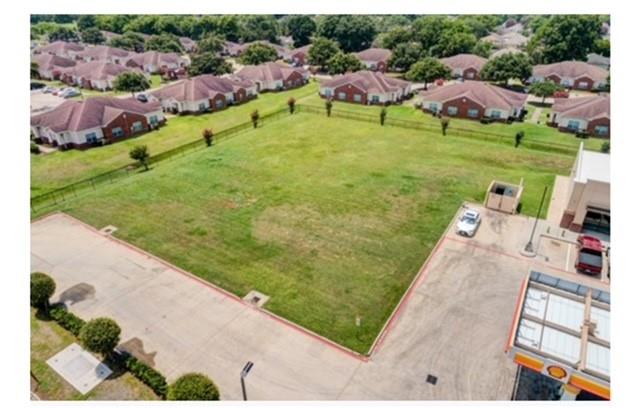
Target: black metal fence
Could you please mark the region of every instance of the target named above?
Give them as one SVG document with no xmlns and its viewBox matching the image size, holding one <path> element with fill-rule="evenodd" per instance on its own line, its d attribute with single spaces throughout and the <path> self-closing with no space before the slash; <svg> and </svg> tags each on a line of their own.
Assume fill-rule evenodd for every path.
<svg viewBox="0 0 640 408">
<path fill-rule="evenodd" d="M 515 139 L 515 130 L 513 136 L 504 134 L 479 130 L 474 130 L 457 127 L 451 121 L 446 132 L 447 136 L 454 136 L 499 143 L 507 145 L 514 145 Z M 578 151 L 578 146 L 567 144 L 529 139 L 525 138 L 519 146 L 532 149 L 565 154 L 573 154 Z M 387 116 L 384 121 L 384 125 L 404 128 L 416 130 L 425 130 L 440 133 L 442 127 L 438 124 L 414 120 L 391 118 Z M 380 124 L 380 116 L 374 115 L 364 113 L 332 109 L 330 116 L 340 118 Z M 297 109 L 302 112 L 326 115 L 326 109 L 324 108 L 310 105 L 298 104 Z"/>
<path fill-rule="evenodd" d="M 49 207 L 57 205 L 77 196 L 81 192 L 94 189 L 98 186 L 107 183 L 112 183 L 119 179 L 124 178 L 141 170 L 141 164 L 138 162 L 133 162 L 115 169 L 65 186 L 31 198 L 31 212 L 37 212 Z M 148 164 L 155 164 L 167 160 L 183 156 L 189 153 L 200 150 L 205 149 L 206 145 L 202 137 L 198 137 L 192 141 L 169 150 L 150 156 L 148 160 Z M 220 131 L 214 135 L 216 144 L 229 139 L 253 127 L 253 122 L 249 121 L 233 127 Z M 280 118 L 289 114 L 289 109 L 285 108 L 263 115 L 258 122 L 258 126 L 268 121 Z"/>
</svg>

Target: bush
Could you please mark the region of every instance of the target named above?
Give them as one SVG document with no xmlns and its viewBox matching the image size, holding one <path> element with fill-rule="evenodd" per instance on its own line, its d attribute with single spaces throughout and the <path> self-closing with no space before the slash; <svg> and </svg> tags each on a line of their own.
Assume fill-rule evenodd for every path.
<svg viewBox="0 0 640 408">
<path fill-rule="evenodd" d="M 128 371 L 142 382 L 148 386 L 159 396 L 164 398 L 166 397 L 168 385 L 165 377 L 160 373 L 139 360 L 133 356 L 127 355 L 125 358 L 124 364 Z"/>
<path fill-rule="evenodd" d="M 93 352 L 99 353 L 105 356 L 109 355 L 117 345 L 119 343 L 121 330 L 117 323 L 111 319 L 107 318 L 97 318 L 89 321 L 81 329 L 78 337 L 85 347 L 89 350 Z"/>
<path fill-rule="evenodd" d="M 523 139 L 525 135 L 524 131 L 520 131 L 516 133 L 515 138 L 515 146 L 516 148 L 521 144 Z"/>
<path fill-rule="evenodd" d="M 168 400 L 219 400 L 219 392 L 215 384 L 205 375 L 196 373 L 188 373 L 179 378 L 169 387 L 168 396 Z"/>
<path fill-rule="evenodd" d="M 46 274 L 41 272 L 35 272 L 31 274 L 30 291 L 30 301 L 32 306 L 46 309 L 48 308 L 49 300 L 55 291 L 56 286 L 54 280 Z"/>
<path fill-rule="evenodd" d="M 208 147 L 210 147 L 212 145 L 213 141 L 213 136 L 214 138 L 213 132 L 211 129 L 207 128 L 206 130 L 205 128 L 202 132 L 203 137 L 207 146 Z"/>
<path fill-rule="evenodd" d="M 30 152 L 33 154 L 40 154 L 41 152 L 39 146 L 35 143 L 32 142 L 30 146 Z"/>
<path fill-rule="evenodd" d="M 290 97 L 287 102 L 287 103 L 289 107 L 290 114 L 293 114 L 295 110 L 296 99 L 292 97 Z"/>
<path fill-rule="evenodd" d="M 257 128 L 258 122 L 260 116 L 258 110 L 254 110 L 250 115 L 251 120 L 254 128 Z"/>
<path fill-rule="evenodd" d="M 606 141 L 602 143 L 600 149 L 602 153 L 610 153 L 610 142 Z"/>
<path fill-rule="evenodd" d="M 85 321 L 68 311 L 61 305 L 57 305 L 52 308 L 50 312 L 50 316 L 63 328 L 78 337 L 82 328 L 85 325 Z"/>
</svg>

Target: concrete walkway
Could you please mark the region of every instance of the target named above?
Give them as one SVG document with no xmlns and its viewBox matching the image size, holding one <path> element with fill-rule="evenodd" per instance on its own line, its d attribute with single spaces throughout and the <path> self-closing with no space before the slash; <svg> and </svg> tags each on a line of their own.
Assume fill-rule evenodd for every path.
<svg viewBox="0 0 640 408">
<path fill-rule="evenodd" d="M 248 397 L 254 400 L 471 400 L 508 400 L 511 393 L 517 367 L 503 354 L 521 281 L 530 267 L 555 267 L 537 259 L 525 258 L 517 254 L 526 241 L 533 222 L 529 217 L 511 216 L 481 209 L 483 222 L 474 239 L 463 239 L 450 230 L 419 273 L 370 358 L 355 355 L 284 320 L 245 303 L 240 299 L 194 277 L 130 245 L 102 233 L 66 215 L 54 214 L 31 225 L 32 270 L 50 273 L 58 284 L 53 300 L 65 301 L 71 310 L 84 319 L 106 316 L 114 318 L 123 329 L 121 340 L 125 347 L 173 380 L 183 373 L 194 371 L 206 373 L 219 385 L 223 399 L 242 399 L 239 374 L 246 361 L 253 361 L 255 365 L 247 380 Z M 427 375 L 438 377 L 435 385 L 426 382 Z"/>
<path fill-rule="evenodd" d="M 535 110 L 532 114 L 531 118 L 529 120 L 530 124 L 531 123 L 537 124 L 540 116 L 542 112 L 542 109 L 540 108 L 535 108 Z"/>
</svg>

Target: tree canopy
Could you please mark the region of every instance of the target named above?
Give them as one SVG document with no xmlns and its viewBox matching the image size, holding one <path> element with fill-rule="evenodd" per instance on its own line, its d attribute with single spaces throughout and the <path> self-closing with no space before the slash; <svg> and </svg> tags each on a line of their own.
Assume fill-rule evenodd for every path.
<svg viewBox="0 0 640 408">
<path fill-rule="evenodd" d="M 99 29 L 95 27 L 85 29 L 80 35 L 83 42 L 91 44 L 102 44 L 106 41 L 105 37 Z"/>
<path fill-rule="evenodd" d="M 363 64 L 352 54 L 347 54 L 340 51 L 332 56 L 327 62 L 327 70 L 329 74 L 334 75 L 339 74 L 343 74 L 347 72 L 355 72 L 364 68 Z"/>
<path fill-rule="evenodd" d="M 197 400 L 202 401 L 215 400 L 219 400 L 219 392 L 217 387 L 206 375 L 195 373 L 188 373 L 178 378 L 174 383 L 169 386 L 167 397 L 168 400 Z"/>
<path fill-rule="evenodd" d="M 587 54 L 597 49 L 597 42 L 600 38 L 601 21 L 598 15 L 555 15 L 542 22 L 528 45 L 528 50 L 537 63 L 551 63 L 569 60 L 586 60 Z"/>
<path fill-rule="evenodd" d="M 56 25 L 48 34 L 48 38 L 50 42 L 60 41 L 75 42 L 79 40 L 78 32 L 75 30 L 66 26 Z"/>
<path fill-rule="evenodd" d="M 389 61 L 389 66 L 400 71 L 406 71 L 415 63 L 425 56 L 425 52 L 420 43 L 416 42 L 399 43 L 393 50 L 392 56 Z"/>
<path fill-rule="evenodd" d="M 107 318 L 97 318 L 89 321 L 82 327 L 79 334 L 79 338 L 83 345 L 85 347 L 90 351 L 104 355 L 109 355 L 118 344 L 120 339 L 121 330 L 117 323 L 111 319 Z"/>
<path fill-rule="evenodd" d="M 41 272 L 35 272 L 31 274 L 30 285 L 30 302 L 32 306 L 39 307 L 47 307 L 50 298 L 55 291 L 56 286 L 54 280 L 46 274 Z"/>
<path fill-rule="evenodd" d="M 129 31 L 122 35 L 117 37 L 112 38 L 109 42 L 110 46 L 121 48 L 127 50 L 138 52 L 145 52 L 145 41 L 143 36 L 137 33 Z"/>
<path fill-rule="evenodd" d="M 243 18 L 242 33 L 242 38 L 244 42 L 250 42 L 258 40 L 265 40 L 273 43 L 277 43 L 277 38 L 279 34 L 279 28 L 277 20 L 274 16 L 266 15 L 250 15 Z"/>
<path fill-rule="evenodd" d="M 318 28 L 318 34 L 319 36 L 335 40 L 345 52 L 355 52 L 363 50 L 370 47 L 376 34 L 376 28 L 371 17 L 364 15 L 329 15 L 323 17 L 320 21 Z"/>
<path fill-rule="evenodd" d="M 224 46 L 224 42 L 223 38 L 216 34 L 211 34 L 200 39 L 197 44 L 197 51 L 200 53 L 210 52 L 211 53 L 217 53 L 223 50 Z"/>
<path fill-rule="evenodd" d="M 114 89 L 121 92 L 131 92 L 131 93 L 144 91 L 150 88 L 150 83 L 148 79 L 141 73 L 137 72 L 123 72 L 117 76 L 113 83 Z"/>
<path fill-rule="evenodd" d="M 309 50 L 309 60 L 311 64 L 320 66 L 323 71 L 326 67 L 328 62 L 336 53 L 340 52 L 340 48 L 337 42 L 323 37 L 315 38 Z"/>
<path fill-rule="evenodd" d="M 441 78 L 445 79 L 450 77 L 451 73 L 450 69 L 439 61 L 438 59 L 431 57 L 426 57 L 411 66 L 410 70 L 406 73 L 406 78 L 412 81 L 420 82 L 424 82 L 425 88 L 427 84 Z"/>
<path fill-rule="evenodd" d="M 316 24 L 312 17 L 305 15 L 297 15 L 295 16 L 291 16 L 287 21 L 287 28 L 289 33 L 293 39 L 295 47 L 300 47 L 309 44 L 313 35 L 315 34 L 316 28 Z"/>
<path fill-rule="evenodd" d="M 145 43 L 145 50 L 150 51 L 152 50 L 162 52 L 171 52 L 182 53 L 183 49 L 178 37 L 172 34 L 161 34 L 151 36 Z"/>
<path fill-rule="evenodd" d="M 239 59 L 242 64 L 251 65 L 257 65 L 265 62 L 274 61 L 278 59 L 278 55 L 276 49 L 268 45 L 261 43 L 254 43 L 247 47 L 240 57 Z"/>
<path fill-rule="evenodd" d="M 480 74 L 484 80 L 506 83 L 509 79 L 517 79 L 524 82 L 532 75 L 532 66 L 530 57 L 524 53 L 507 53 L 491 59 L 485 64 Z"/>
<path fill-rule="evenodd" d="M 563 89 L 564 88 L 552 81 L 545 81 L 532 84 L 530 88 L 529 93 L 542 98 L 542 103 L 544 103 L 546 98 L 553 96 L 555 92 Z"/>
<path fill-rule="evenodd" d="M 205 74 L 221 75 L 233 72 L 232 71 L 232 66 L 221 57 L 211 52 L 200 52 L 192 56 L 190 65 L 188 68 L 189 76 L 195 76 Z"/>
</svg>

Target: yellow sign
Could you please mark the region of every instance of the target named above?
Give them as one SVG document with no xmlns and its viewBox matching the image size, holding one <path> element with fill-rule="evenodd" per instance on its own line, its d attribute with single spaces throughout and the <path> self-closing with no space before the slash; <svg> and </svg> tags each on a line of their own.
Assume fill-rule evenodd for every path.
<svg viewBox="0 0 640 408">
<path fill-rule="evenodd" d="M 548 368 L 547 366 L 547 371 L 548 375 L 554 378 L 559 379 L 564 379 L 567 375 L 567 371 L 561 367 L 557 366 L 549 366 Z"/>
</svg>

